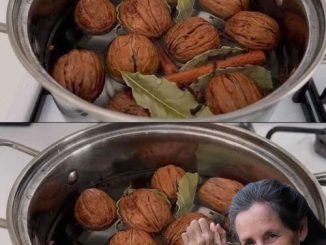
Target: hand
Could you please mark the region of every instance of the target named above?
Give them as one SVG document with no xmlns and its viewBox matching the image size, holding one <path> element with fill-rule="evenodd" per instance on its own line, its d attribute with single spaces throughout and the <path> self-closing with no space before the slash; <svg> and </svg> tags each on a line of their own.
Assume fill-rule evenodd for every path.
<svg viewBox="0 0 326 245">
<path fill-rule="evenodd" d="M 211 230 L 214 234 L 214 241 L 216 245 L 225 245 L 227 244 L 226 237 L 226 233 L 224 229 L 218 224 L 214 225 L 213 221 L 210 225 L 210 232 Z"/>
<path fill-rule="evenodd" d="M 219 224 L 215 225 L 212 223 L 209 225 L 206 219 L 200 218 L 202 219 L 192 221 L 190 225 L 188 227 L 185 233 L 182 234 L 182 238 L 185 245 L 226 245 L 226 233 Z"/>
</svg>

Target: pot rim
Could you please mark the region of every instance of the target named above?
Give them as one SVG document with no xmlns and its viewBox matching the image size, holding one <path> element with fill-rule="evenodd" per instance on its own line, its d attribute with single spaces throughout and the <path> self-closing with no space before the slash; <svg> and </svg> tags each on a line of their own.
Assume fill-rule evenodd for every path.
<svg viewBox="0 0 326 245">
<path fill-rule="evenodd" d="M 250 131 L 237 127 L 218 123 L 214 124 L 175 124 L 171 123 L 157 124 L 141 123 L 136 125 L 124 124 L 101 124 L 88 127 L 77 131 L 57 141 L 46 148 L 37 156 L 30 161 L 17 177 L 11 190 L 7 204 L 7 220 L 8 230 L 13 244 L 17 245 L 21 244 L 15 230 L 14 219 L 17 219 L 18 215 L 14 212 L 13 214 L 15 201 L 22 184 L 28 183 L 25 179 L 29 171 L 33 168 L 35 163 L 39 162 L 42 157 L 55 154 L 53 150 L 63 144 L 68 145 L 77 140 L 85 139 L 85 134 L 93 131 L 97 132 L 98 129 L 105 128 L 105 132 L 103 133 L 113 132 L 117 130 L 126 130 L 125 134 L 130 131 L 145 132 L 148 130 L 148 126 L 150 126 L 152 130 L 165 130 L 186 131 L 191 132 L 195 131 L 212 135 L 217 132 L 220 134 L 224 134 L 230 137 L 242 137 L 242 139 L 251 143 L 260 148 L 268 146 L 269 150 L 278 152 L 281 156 L 285 157 L 294 163 L 303 174 L 308 178 L 312 185 L 316 190 L 323 206 L 324 214 L 324 219 L 320 220 L 326 225 L 326 198 L 317 180 L 300 161 L 291 154 L 279 146 L 267 139 Z M 87 139 L 93 136 L 88 136 Z M 40 163 L 44 165 L 45 163 Z"/>
<path fill-rule="evenodd" d="M 188 122 L 186 121 L 200 122 L 233 121 L 241 117 L 249 116 L 255 113 L 261 112 L 276 104 L 280 101 L 292 94 L 300 88 L 310 79 L 320 63 L 321 63 L 326 53 L 326 42 L 323 42 L 316 57 L 313 60 L 304 73 L 295 81 L 295 76 L 302 66 L 302 62 L 296 70 L 295 73 L 290 76 L 286 83 L 281 86 L 272 93 L 256 103 L 236 111 L 214 116 L 199 118 L 177 119 L 146 118 L 129 115 L 123 113 L 111 111 L 105 108 L 100 107 L 84 100 L 73 94 L 58 84 L 39 63 L 31 49 L 29 41 L 28 44 L 28 53 L 30 60 L 25 56 L 23 51 L 20 47 L 18 41 L 15 36 L 14 29 L 14 25 L 17 21 L 17 18 L 14 13 L 15 0 L 10 0 L 7 9 L 7 21 L 9 38 L 13 49 L 20 61 L 32 76 L 44 87 L 51 92 L 55 98 L 84 111 L 93 116 L 110 121 L 128 121 L 151 122 L 169 122 L 173 121 L 178 122 Z M 326 39 L 326 1 L 319 0 L 322 10 L 323 17 L 321 18 L 324 22 L 325 33 L 321 34 L 324 40 Z M 311 29 L 311 16 L 308 15 L 309 28 L 310 34 L 307 50 L 311 49 Z M 307 11 L 307 5 L 309 0 L 302 0 L 302 3 Z M 303 60 L 310 55 L 306 50 Z M 316 29 L 315 33 L 319 31 Z M 37 67 L 34 66 L 35 63 Z"/>
</svg>

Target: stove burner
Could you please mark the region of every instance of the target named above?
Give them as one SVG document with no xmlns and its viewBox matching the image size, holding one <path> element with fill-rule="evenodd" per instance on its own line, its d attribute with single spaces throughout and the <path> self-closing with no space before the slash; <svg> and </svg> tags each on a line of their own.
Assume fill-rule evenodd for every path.
<svg viewBox="0 0 326 245">
<path fill-rule="evenodd" d="M 314 146 L 314 148 L 317 153 L 325 158 L 326 158 L 326 134 L 321 134 L 316 136 L 316 140 Z"/>
<path fill-rule="evenodd" d="M 271 138 L 275 133 L 280 132 L 302 133 L 311 134 L 315 134 L 316 136 L 316 140 L 314 146 L 315 152 L 322 156 L 322 157 L 326 158 L 326 128 L 322 129 L 311 128 L 295 127 L 289 127 L 283 126 L 285 127 L 275 127 L 269 130 L 269 131 L 266 136 L 267 139 L 271 139 Z"/>
<path fill-rule="evenodd" d="M 312 78 L 308 83 L 293 96 L 293 101 L 296 103 L 300 103 L 303 110 L 305 116 L 308 122 L 326 122 L 326 111 L 324 106 L 326 103 L 326 87 L 324 90 L 322 94 L 320 96 L 313 80 Z"/>
</svg>

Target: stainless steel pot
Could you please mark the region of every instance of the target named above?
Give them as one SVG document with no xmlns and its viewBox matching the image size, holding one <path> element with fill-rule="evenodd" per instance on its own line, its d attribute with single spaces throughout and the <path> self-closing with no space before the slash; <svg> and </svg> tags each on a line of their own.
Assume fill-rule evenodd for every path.
<svg viewBox="0 0 326 245">
<path fill-rule="evenodd" d="M 9 146 L 29 154 L 35 157 L 20 174 L 11 190 L 7 208 L 7 221 L 1 219 L 0 226 L 8 228 L 13 244 L 18 245 L 46 245 L 48 240 L 55 240 L 59 244 L 69 244 L 70 238 L 79 230 L 73 224 L 73 214 L 72 207 L 79 192 L 85 188 L 92 186 L 101 187 L 117 200 L 125 189 L 131 183 L 136 187 L 144 186 L 154 170 L 161 164 L 174 163 L 188 170 L 197 170 L 202 177 L 219 176 L 234 178 L 245 183 L 267 178 L 277 179 L 290 184 L 303 193 L 313 211 L 322 223 L 326 225 L 326 203 L 324 195 L 316 178 L 309 173 L 302 164 L 291 155 L 269 141 L 245 130 L 227 125 L 195 124 L 140 124 L 134 125 L 126 124 L 112 125 L 101 125 L 82 130 L 59 141 L 40 153 L 32 149 L 10 141 L 1 140 L 0 145 Z M 318 178 L 323 179 L 325 174 L 319 174 Z"/>
<path fill-rule="evenodd" d="M 47 71 L 59 53 L 52 55 L 50 50 L 59 43 L 62 47 L 59 52 L 61 54 L 72 48 L 73 44 L 66 40 L 80 40 L 81 34 L 72 29 L 68 34 L 67 30 L 62 30 L 62 26 L 69 26 L 69 20 L 76 0 L 10 0 L 7 13 L 7 25 L 1 24 L 0 31 L 7 31 L 13 48 L 17 56 L 25 67 L 43 87 L 51 92 L 61 110 L 71 116 L 84 116 L 89 115 L 103 121 L 165 121 L 160 119 L 136 117 L 111 111 L 97 105 L 86 102 L 64 89 L 54 81 Z M 278 103 L 292 94 L 306 83 L 322 60 L 326 49 L 326 2 L 322 0 L 276 0 L 280 7 L 276 7 L 274 0 L 253 0 L 257 9 L 273 16 L 281 23 L 284 11 L 291 11 L 300 15 L 306 21 L 309 31 L 305 44 L 299 44 L 295 42 L 283 42 L 277 56 L 280 63 L 284 61 L 284 52 L 289 58 L 289 62 L 280 65 L 287 81 L 277 90 L 257 103 L 234 112 L 207 118 L 200 118 L 188 119 L 188 121 L 268 121 Z M 284 41 L 289 32 L 285 31 L 282 34 Z M 62 37 L 67 39 L 62 43 Z"/>
</svg>

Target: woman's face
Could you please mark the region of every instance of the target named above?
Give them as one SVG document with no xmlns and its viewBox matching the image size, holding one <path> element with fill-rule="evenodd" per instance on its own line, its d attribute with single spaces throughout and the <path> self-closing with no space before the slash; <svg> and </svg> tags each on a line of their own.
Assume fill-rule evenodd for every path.
<svg viewBox="0 0 326 245">
<path fill-rule="evenodd" d="M 242 245 L 263 245 L 267 244 L 278 245 L 299 245 L 302 240 L 303 242 L 307 234 L 307 227 L 305 224 L 299 232 L 295 232 L 284 226 L 279 216 L 271 207 L 264 203 L 257 203 L 252 205 L 250 209 L 239 213 L 236 217 L 235 224 L 236 231 L 238 235 L 240 241 Z"/>
</svg>

